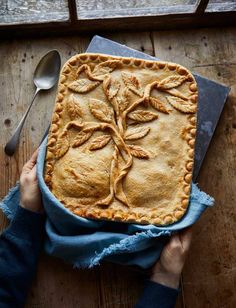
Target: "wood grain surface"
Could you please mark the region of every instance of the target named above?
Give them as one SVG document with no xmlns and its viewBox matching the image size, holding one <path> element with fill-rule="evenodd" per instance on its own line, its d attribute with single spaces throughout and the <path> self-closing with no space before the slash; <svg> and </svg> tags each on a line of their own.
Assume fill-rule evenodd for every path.
<svg viewBox="0 0 236 308">
<path fill-rule="evenodd" d="M 176 307 L 200 308 L 205 307 L 216 308 L 236 308 L 236 244 L 235 211 L 236 165 L 236 76 L 235 72 L 236 64 L 236 28 L 226 28 L 224 29 L 209 29 L 178 31 L 127 33 L 106 34 L 106 37 L 160 58 L 180 63 L 195 72 L 219 82 L 231 86 L 231 92 L 208 152 L 199 177 L 199 184 L 202 189 L 215 197 L 216 203 L 214 207 L 208 210 L 194 228 L 194 237 L 191 251 L 183 273 L 183 292 L 179 297 Z M 34 91 L 32 80 L 33 71 L 39 60 L 48 50 L 56 48 L 61 54 L 63 63 L 74 54 L 85 51 L 91 37 L 87 36 L 73 36 L 53 38 L 12 40 L 2 41 L 0 45 L 1 66 L 0 83 L 1 87 L 0 110 L 1 136 L 0 162 L 1 166 L 0 181 L 0 197 L 2 198 L 18 179 L 24 162 L 28 159 L 33 151 L 38 145 L 50 120 L 55 96 L 55 89 L 47 93 L 42 93 L 35 101 L 22 133 L 19 149 L 14 157 L 10 158 L 4 154 L 4 145 L 11 135 L 29 103 Z M 114 308 L 119 307 L 133 307 L 142 289 L 144 281 L 144 276 L 141 272 L 121 266 L 106 263 L 92 270 L 78 270 L 60 260 L 41 254 L 37 275 L 28 296 L 26 307 L 44 308 L 59 307 L 79 307 L 83 308 L 94 307 Z M 7 220 L 1 212 L 0 217 L 0 229 L 3 230 L 7 225 Z"/>
</svg>

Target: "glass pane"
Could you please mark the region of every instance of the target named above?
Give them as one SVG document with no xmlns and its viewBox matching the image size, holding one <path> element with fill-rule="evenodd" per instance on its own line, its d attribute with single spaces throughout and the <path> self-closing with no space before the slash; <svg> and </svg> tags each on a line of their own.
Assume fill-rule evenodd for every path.
<svg viewBox="0 0 236 308">
<path fill-rule="evenodd" d="M 236 1 L 234 0 L 209 0 L 209 3 L 206 9 L 206 12 L 213 12 L 230 11 L 236 11 Z"/>
<path fill-rule="evenodd" d="M 151 16 L 167 14 L 190 12 L 194 12 L 197 0 L 137 0 L 77 0 L 77 13 L 79 19 L 103 18 L 133 16 Z"/>
<path fill-rule="evenodd" d="M 34 23 L 54 21 L 64 21 L 69 19 L 68 5 L 67 0 L 53 0 L 55 1 L 47 0 L 0 0 L 0 24 L 4 24 L 15 23 L 15 24 L 22 23 Z"/>
</svg>

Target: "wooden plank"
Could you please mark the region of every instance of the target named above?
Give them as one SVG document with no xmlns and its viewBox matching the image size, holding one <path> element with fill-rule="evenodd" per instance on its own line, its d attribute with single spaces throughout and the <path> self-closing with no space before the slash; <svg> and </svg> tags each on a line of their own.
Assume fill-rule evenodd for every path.
<svg viewBox="0 0 236 308">
<path fill-rule="evenodd" d="M 71 265 L 66 264 L 58 259 L 43 255 L 40 259 L 36 278 L 29 293 L 27 302 L 25 307 L 38 307 L 42 308 L 61 307 L 71 308 L 74 307 L 88 307 L 95 308 L 99 307 L 101 301 L 99 289 L 100 278 L 99 280 L 100 272 L 99 268 L 92 270 L 81 270 L 73 269 Z"/>
<path fill-rule="evenodd" d="M 104 37 L 115 41 L 121 44 L 127 45 L 129 47 L 146 53 L 152 56 L 154 56 L 154 48 L 152 40 L 152 36 L 150 32 L 135 32 L 133 33 L 108 33 L 104 35 Z"/>
<path fill-rule="evenodd" d="M 128 308 L 133 308 L 138 299 L 140 294 L 141 294 L 145 277 L 141 271 L 136 271 L 131 268 L 123 266 L 111 264 L 112 263 L 104 263 L 100 268 L 100 293 L 101 297 L 100 308 L 115 308 L 119 307 Z"/>
<path fill-rule="evenodd" d="M 29 293 L 26 307 L 41 307 L 45 308 L 58 307 L 64 307 L 68 308 L 77 307 L 85 308 L 89 307 L 94 308 L 114 308 L 119 307 L 132 308 L 136 302 L 142 289 L 142 284 L 143 276 L 141 273 L 122 266 L 107 263 L 93 269 L 87 269 L 83 270 L 73 269 L 72 266 L 64 263 L 60 260 L 43 255 L 40 259 L 37 276 Z"/>
<path fill-rule="evenodd" d="M 216 206 L 207 211 L 196 225 L 192 248 L 183 275 L 184 294 L 186 307 L 236 307 L 236 302 L 235 288 L 236 278 L 235 266 L 236 262 L 236 249 L 235 240 L 236 236 L 235 223 L 235 202 L 236 196 L 235 192 L 236 182 L 235 174 L 236 166 L 235 152 L 236 134 L 236 90 L 235 86 L 236 80 L 235 74 L 236 58 L 235 53 L 236 43 L 235 38 L 236 28 L 226 28 L 219 31 L 207 29 L 199 30 L 159 32 L 154 34 L 155 53 L 161 58 L 182 64 L 199 74 L 231 86 L 231 92 L 207 155 L 199 177 L 199 183 L 201 188 L 216 198 Z"/>
</svg>

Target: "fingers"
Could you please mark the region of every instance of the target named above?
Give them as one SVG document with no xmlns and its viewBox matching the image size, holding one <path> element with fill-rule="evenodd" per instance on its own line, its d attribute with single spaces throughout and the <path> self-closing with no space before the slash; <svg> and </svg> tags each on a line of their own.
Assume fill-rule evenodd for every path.
<svg viewBox="0 0 236 308">
<path fill-rule="evenodd" d="M 32 154 L 31 158 L 27 161 L 23 167 L 22 171 L 25 173 L 27 173 L 31 171 L 35 165 L 37 160 L 38 153 L 38 149 L 36 149 L 36 151 Z"/>
<path fill-rule="evenodd" d="M 181 245 L 180 238 L 179 239 L 179 234 L 175 233 L 177 234 L 172 235 L 170 239 L 169 244 L 170 245 L 173 247 L 177 247 L 177 246 Z"/>
<path fill-rule="evenodd" d="M 35 164 L 32 169 L 31 171 L 36 177 L 36 171 L 37 167 L 36 164 Z"/>
<path fill-rule="evenodd" d="M 182 244 L 183 249 L 186 253 L 189 249 L 191 244 L 192 236 L 192 227 L 188 227 L 190 228 L 187 228 L 180 232 L 179 237 L 180 235 L 180 240 Z"/>
<path fill-rule="evenodd" d="M 165 251 L 168 251 L 168 253 L 172 253 L 170 254 L 177 252 L 175 251 L 180 251 L 182 250 L 182 246 L 179 236 L 179 234 L 175 233 L 177 234 L 173 234 L 170 239 L 166 246 L 163 248 L 167 250 Z"/>
<path fill-rule="evenodd" d="M 191 242 L 192 236 L 192 228 L 186 228 L 184 230 L 172 235 L 167 245 L 169 249 L 173 250 L 177 250 L 180 249 L 183 253 L 187 253 L 189 250 Z"/>
<path fill-rule="evenodd" d="M 37 148 L 32 155 L 30 159 L 32 161 L 36 163 L 38 155 L 39 149 Z"/>
</svg>

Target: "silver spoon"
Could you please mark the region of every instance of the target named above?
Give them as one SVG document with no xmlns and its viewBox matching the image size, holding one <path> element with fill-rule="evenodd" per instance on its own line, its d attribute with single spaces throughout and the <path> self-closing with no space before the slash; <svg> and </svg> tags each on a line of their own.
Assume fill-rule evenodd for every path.
<svg viewBox="0 0 236 308">
<path fill-rule="evenodd" d="M 21 131 L 25 122 L 27 116 L 36 97 L 40 90 L 48 90 L 52 88 L 56 83 L 58 79 L 60 71 L 61 63 L 60 53 L 56 50 L 52 50 L 42 57 L 35 70 L 33 80 L 36 87 L 36 91 L 35 92 L 32 100 L 29 106 L 21 120 L 18 125 L 13 135 L 6 145 L 5 148 L 5 153 L 10 156 L 14 154 L 19 141 Z"/>
</svg>

